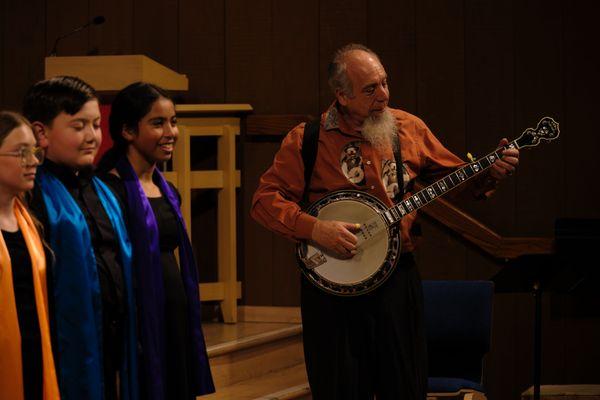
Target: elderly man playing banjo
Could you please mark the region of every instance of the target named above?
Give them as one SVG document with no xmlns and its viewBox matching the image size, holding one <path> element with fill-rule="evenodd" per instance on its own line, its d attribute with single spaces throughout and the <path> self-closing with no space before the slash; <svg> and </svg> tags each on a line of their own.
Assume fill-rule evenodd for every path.
<svg viewBox="0 0 600 400">
<path fill-rule="evenodd" d="M 301 286 L 301 303 L 306 366 L 313 397 L 317 400 L 389 399 L 424 400 L 427 392 L 426 347 L 423 323 L 423 304 L 421 282 L 412 254 L 414 243 L 411 232 L 418 208 L 462 183 L 477 197 L 485 198 L 493 192 L 497 182 L 512 174 L 518 164 L 519 154 L 518 148 L 502 138 L 499 150 L 480 162 L 467 164 L 444 147 L 420 119 L 404 111 L 388 108 L 389 92 L 386 72 L 375 52 L 361 45 L 350 44 L 337 51 L 329 68 L 329 83 L 337 99 L 316 123 L 300 124 L 286 135 L 271 167 L 262 176 L 253 200 L 252 217 L 269 229 L 298 242 L 298 258 L 303 274 Z M 417 177 L 431 181 L 450 173 L 420 193 L 410 193 L 411 183 Z"/>
</svg>

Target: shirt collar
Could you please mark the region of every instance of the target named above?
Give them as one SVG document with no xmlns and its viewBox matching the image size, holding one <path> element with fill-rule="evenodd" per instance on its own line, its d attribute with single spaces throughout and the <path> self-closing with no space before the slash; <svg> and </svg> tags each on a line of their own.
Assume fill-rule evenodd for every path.
<svg viewBox="0 0 600 400">
<path fill-rule="evenodd" d="M 324 114 L 322 118 L 322 122 L 323 126 L 326 131 L 337 130 L 345 134 L 356 136 L 362 138 L 361 132 L 351 129 L 346 122 L 343 117 L 343 113 L 340 109 L 340 104 L 335 100 Z"/>
<path fill-rule="evenodd" d="M 60 180 L 61 180 L 66 187 L 72 188 L 85 186 L 90 183 L 93 176 L 93 168 L 85 168 L 81 170 L 76 174 L 74 170 L 66 166 L 54 162 L 46 158 L 41 166 L 46 170 L 56 176 Z"/>
<path fill-rule="evenodd" d="M 337 102 L 334 102 L 328 109 L 325 114 L 324 121 L 324 126 L 325 130 L 339 129 L 339 124 L 338 120 L 340 117 L 339 112 L 337 106 Z"/>
</svg>

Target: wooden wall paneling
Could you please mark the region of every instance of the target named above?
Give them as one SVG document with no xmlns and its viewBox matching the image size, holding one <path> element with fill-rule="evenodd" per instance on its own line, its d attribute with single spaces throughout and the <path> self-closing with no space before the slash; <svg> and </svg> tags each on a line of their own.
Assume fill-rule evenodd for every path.
<svg viewBox="0 0 600 400">
<path fill-rule="evenodd" d="M 258 185 L 259 179 L 262 174 L 271 164 L 273 156 L 279 147 L 279 143 L 265 142 L 246 142 L 244 150 L 244 180 L 242 184 L 244 188 L 243 210 L 245 217 L 243 225 L 244 233 L 242 245 L 244 249 L 244 273 L 245 279 L 243 287 L 242 303 L 249 305 L 273 305 L 273 293 L 275 289 L 273 279 L 273 269 L 280 266 L 274 266 L 274 256 L 275 248 L 281 244 L 283 240 L 259 224 L 249 216 L 253 195 Z"/>
<path fill-rule="evenodd" d="M 557 0 L 543 1 L 515 2 L 515 126 L 517 130 L 523 130 L 536 124 L 542 116 L 554 116 L 560 123 L 562 115 L 563 93 L 561 89 L 563 84 L 561 35 L 562 23 L 560 2 Z M 516 198 L 518 206 L 516 210 L 517 224 L 521 235 L 552 236 L 555 218 L 564 212 L 565 189 L 565 179 L 564 172 L 566 161 L 564 157 L 564 145 L 559 137 L 558 141 L 541 145 L 529 151 L 524 151 L 519 170 L 515 177 L 517 184 Z"/>
<path fill-rule="evenodd" d="M 126 55 L 133 54 L 133 39 L 134 31 L 133 20 L 134 8 L 133 0 L 90 0 L 90 18 L 97 16 L 103 16 L 107 19 L 103 25 L 90 27 L 90 50 L 95 51 L 101 55 Z"/>
<path fill-rule="evenodd" d="M 179 28 L 178 15 L 178 10 L 179 4 L 178 0 L 133 0 L 134 9 L 133 20 L 133 52 L 136 54 L 142 54 L 147 56 L 173 70 L 179 73 L 178 56 L 179 52 L 178 33 Z"/>
<path fill-rule="evenodd" d="M 367 45 L 379 55 L 388 75 L 388 80 L 390 91 L 390 106 L 402 109 L 412 113 L 416 113 L 417 88 L 416 71 L 416 47 L 415 0 L 385 0 L 376 2 L 368 2 L 367 20 L 368 32 Z"/>
<path fill-rule="evenodd" d="M 417 243 L 417 247 L 415 252 L 418 268 L 423 279 L 438 280 L 447 280 L 466 279 L 466 273 L 465 254 L 466 250 L 465 245 L 460 238 L 452 236 L 448 229 L 432 219 L 421 214 L 419 222 L 422 232 L 422 237 Z"/>
<path fill-rule="evenodd" d="M 252 104 L 255 113 L 268 113 L 272 105 L 271 98 L 273 77 L 272 73 L 271 38 L 272 24 L 272 2 L 265 0 L 254 2 L 235 0 L 225 2 L 225 102 Z M 245 281 L 243 287 L 242 303 L 254 305 L 272 305 L 272 269 L 273 235 L 253 221 L 249 216 L 251 200 L 260 176 L 272 158 L 274 149 L 264 145 L 245 141 L 244 148 L 242 172 L 243 179 L 242 186 L 244 214 L 242 225 L 244 255 L 243 264 Z"/>
<path fill-rule="evenodd" d="M 233 103 L 248 103 L 252 105 L 255 113 L 271 113 L 274 101 L 272 96 L 274 75 L 272 68 L 273 64 L 272 43 L 272 0 L 261 0 L 250 2 L 242 0 L 226 1 L 225 18 L 225 51 L 226 55 L 225 66 L 225 101 Z"/>
<path fill-rule="evenodd" d="M 302 2 L 292 1 L 281 1 L 273 0 L 272 5 L 272 67 L 271 78 L 273 91 L 269 99 L 271 111 L 278 114 L 309 114 L 316 116 L 320 114 L 318 99 L 320 67 L 319 62 L 319 0 L 307 0 Z"/>
<path fill-rule="evenodd" d="M 458 155 L 464 157 L 466 144 L 465 131 L 465 94 L 464 15 L 463 4 L 458 2 L 442 2 L 433 0 L 417 1 L 416 12 L 417 40 L 417 115 L 421 117 L 443 144 Z"/>
<path fill-rule="evenodd" d="M 327 82 L 328 78 L 327 73 L 328 66 L 335 51 L 339 48 L 349 43 L 358 43 L 365 44 L 368 38 L 367 11 L 367 0 L 348 0 L 344 1 L 334 0 L 321 0 L 319 3 L 319 71 L 320 75 L 319 82 L 319 109 L 324 110 L 329 106 L 334 99 L 334 95 L 332 94 Z"/>
<path fill-rule="evenodd" d="M 464 12 L 462 2 L 417 1 L 416 6 L 417 102 L 416 107 L 417 113 L 446 147 L 457 154 L 463 155 L 465 148 L 465 105 L 464 52 Z M 424 256 L 420 258 L 428 261 L 421 263 L 421 271 L 430 270 L 428 275 L 440 279 L 465 279 L 465 258 L 466 250 L 465 245 L 439 229 L 426 231 L 424 223 L 424 239 L 418 252 Z M 437 232 L 434 237 L 430 232 Z"/>
<path fill-rule="evenodd" d="M 273 81 L 271 98 L 272 108 L 277 113 L 311 114 L 316 117 L 320 112 L 318 107 L 319 69 L 319 5 L 317 0 L 304 1 L 306 2 L 282 1 L 273 1 L 272 16 Z M 272 300 L 274 306 L 292 306 L 299 305 L 300 295 L 300 277 L 295 258 L 295 247 L 291 241 L 276 236 L 273 240 L 272 259 L 272 279 L 273 283 Z"/>
<path fill-rule="evenodd" d="M 560 1 L 555 1 L 514 2 L 515 20 L 515 127 L 521 130 L 536 124 L 540 117 L 547 115 L 553 116 L 560 122 L 562 115 L 563 93 L 560 89 L 563 84 L 563 74 L 561 38 L 562 23 Z M 516 227 L 522 235 L 553 236 L 554 219 L 564 210 L 564 175 L 565 161 L 563 151 L 564 147 L 560 140 L 527 151 L 523 151 L 519 170 L 515 177 L 517 183 L 516 198 Z M 546 329 L 555 323 L 549 319 L 548 300 L 544 299 L 543 325 L 545 329 L 542 342 L 543 360 L 542 383 L 563 382 L 565 372 L 564 365 L 564 340 L 571 335 L 563 329 Z M 519 341 L 529 344 L 516 350 L 517 388 L 522 389 L 531 384 L 533 332 L 532 324 L 533 312 L 525 302 L 516 317 L 517 326 L 529 326 L 528 334 Z"/>
<path fill-rule="evenodd" d="M 248 136 L 258 136 L 264 139 L 270 137 L 274 140 L 279 140 L 290 130 L 301 123 L 311 120 L 311 116 L 307 114 L 297 114 L 276 115 L 249 115 L 246 120 L 246 123 Z"/>
<path fill-rule="evenodd" d="M 190 85 L 189 90 L 184 96 L 186 103 L 225 103 L 225 0 L 209 0 L 200 2 L 193 0 L 179 0 L 179 30 L 178 34 L 179 48 L 179 73 L 186 74 Z"/>
<path fill-rule="evenodd" d="M 318 43 L 317 2 L 299 5 L 292 2 L 262 2 L 251 7 L 246 2 L 231 2 L 227 8 L 227 97 L 229 101 L 244 101 L 252 104 L 256 113 L 313 113 L 318 112 L 316 95 L 318 91 Z M 248 216 L 244 221 L 246 255 L 245 260 L 246 275 L 245 304 L 284 305 L 298 305 L 298 291 L 289 291 L 289 284 L 298 285 L 294 259 L 288 243 L 283 239 L 261 227 Z M 256 145 L 248 143 L 245 157 L 244 204 L 249 212 L 252 196 L 261 174 L 270 164 L 280 143 L 261 144 L 270 149 L 250 150 Z M 262 162 L 256 162 L 258 155 L 263 155 Z"/>
<path fill-rule="evenodd" d="M 597 96 L 600 90 L 600 79 L 597 74 L 600 67 L 600 58 L 597 52 L 589 50 L 595 46 L 597 33 L 596 16 L 600 10 L 598 2 L 588 0 L 563 3 L 564 28 L 563 41 L 565 66 L 564 77 L 565 104 L 563 130 L 561 140 L 564 147 L 566 160 L 565 171 L 566 216 L 582 218 L 600 218 L 600 212 L 598 205 L 599 187 L 591 183 L 600 167 L 600 159 L 595 152 L 600 146 L 600 141 L 595 122 L 598 108 Z M 600 335 L 600 318 L 576 318 L 566 315 L 565 320 L 570 340 L 564 340 L 566 383 L 600 383 L 600 376 L 594 366 L 600 358 L 600 347 L 597 343 L 597 339 Z"/>
<path fill-rule="evenodd" d="M 513 11 L 511 2 L 478 1 L 466 0 L 464 10 L 465 44 L 465 83 L 466 149 L 478 158 L 491 152 L 502 137 L 515 138 L 513 107 L 514 86 L 513 65 Z M 509 294 L 495 295 L 491 348 L 485 363 L 485 382 L 488 386 L 488 399 L 516 399 L 517 391 L 514 385 L 513 367 L 516 358 L 513 350 L 515 345 L 514 318 L 515 297 Z M 515 180 L 510 180 L 504 183 L 491 199 L 465 204 L 467 210 L 501 235 L 514 236 L 515 210 Z M 491 279 L 501 268 L 495 261 L 468 246 L 466 257 L 467 279 Z"/>
<path fill-rule="evenodd" d="M 516 139 L 522 130 L 514 128 L 514 115 L 513 100 L 514 96 L 513 51 L 513 11 L 511 2 L 500 2 L 467 0 L 465 4 L 465 95 L 466 117 L 466 150 L 478 157 L 482 157 L 495 149 L 500 139 L 505 137 L 509 140 Z M 466 208 L 476 217 L 490 226 L 502 236 L 517 236 L 514 231 L 515 217 L 515 179 L 507 179 L 491 199 L 483 202 L 470 202 Z M 460 155 L 466 159 L 465 154 Z"/>
<path fill-rule="evenodd" d="M 600 56 L 597 51 L 591 51 L 597 44 L 598 29 L 596 17 L 600 11 L 599 2 L 589 1 L 563 2 L 564 16 L 564 54 L 565 66 L 564 77 L 565 107 L 560 140 L 564 150 L 565 162 L 565 185 L 562 189 L 566 196 L 566 206 L 565 215 L 582 218 L 600 218 L 600 208 L 597 203 L 600 196 L 600 186 L 591 183 L 600 169 L 600 159 L 597 155 L 597 150 L 600 146 L 600 137 L 596 123 L 598 114 L 600 86 Z"/>
<path fill-rule="evenodd" d="M 1 49 L 3 60 L 2 79 L 4 83 L 3 90 L 4 94 L 2 104 L 3 109 L 21 110 L 23 98 L 29 86 L 44 77 L 44 58 L 46 54 L 45 42 L 46 34 L 45 2 L 41 0 L 33 0 L 29 2 L 10 2 L 6 0 L 3 8 L 6 12 L 3 17 L 3 22 L 0 28 L 3 32 L 2 37 Z"/>
<path fill-rule="evenodd" d="M 44 1 L 44 9 L 46 17 L 46 52 L 49 54 L 57 37 L 66 34 L 79 27 L 85 24 L 91 19 L 90 14 L 89 1 L 67 0 L 56 0 L 50 4 Z M 90 49 L 90 31 L 97 27 L 89 27 L 89 28 L 63 39 L 58 43 L 57 52 L 57 56 L 77 56 L 86 55 Z"/>
</svg>

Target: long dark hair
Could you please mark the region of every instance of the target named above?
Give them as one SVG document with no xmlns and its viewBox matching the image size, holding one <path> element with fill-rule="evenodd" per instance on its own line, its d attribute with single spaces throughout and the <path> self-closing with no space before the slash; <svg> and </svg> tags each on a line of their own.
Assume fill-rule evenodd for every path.
<svg viewBox="0 0 600 400">
<path fill-rule="evenodd" d="M 102 172 L 107 172 L 114 168 L 118 160 L 126 154 L 128 143 L 122 134 L 124 128 L 133 132 L 137 132 L 138 128 L 138 124 L 143 117 L 149 113 L 154 103 L 161 98 L 165 98 L 171 101 L 173 101 L 169 93 L 165 90 L 154 84 L 143 82 L 135 82 L 121 90 L 116 96 L 111 106 L 111 111 L 109 119 L 109 129 L 113 145 L 104 155 L 98 165 L 98 170 Z"/>
</svg>

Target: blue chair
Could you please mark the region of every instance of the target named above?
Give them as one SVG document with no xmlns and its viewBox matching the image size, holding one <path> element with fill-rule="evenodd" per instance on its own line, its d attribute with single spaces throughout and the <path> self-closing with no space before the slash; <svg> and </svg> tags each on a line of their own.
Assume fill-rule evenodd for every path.
<svg viewBox="0 0 600 400">
<path fill-rule="evenodd" d="M 423 281 L 426 332 L 429 358 L 428 399 L 451 398 L 471 400 L 486 399 L 482 381 L 483 367 L 483 358 L 490 348 L 492 307 L 494 287 L 491 281 Z"/>
</svg>

